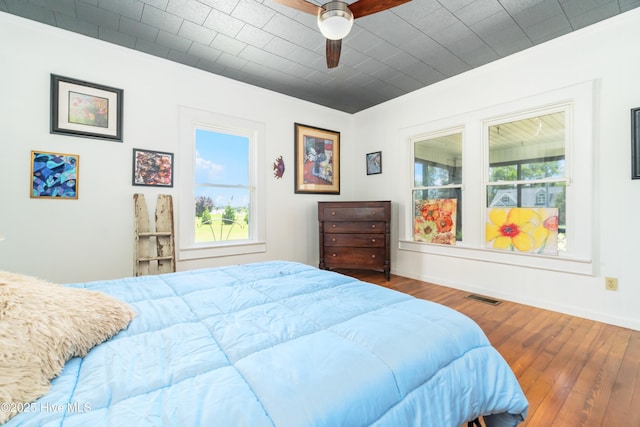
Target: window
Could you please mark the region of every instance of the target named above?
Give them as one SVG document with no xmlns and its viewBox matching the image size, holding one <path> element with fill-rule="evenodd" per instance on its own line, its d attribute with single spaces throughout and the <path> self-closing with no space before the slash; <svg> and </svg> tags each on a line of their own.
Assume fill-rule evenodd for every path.
<svg viewBox="0 0 640 427">
<path fill-rule="evenodd" d="M 439 135 L 431 135 L 415 138 L 413 145 L 414 182 L 412 191 L 413 207 L 413 240 L 430 243 L 453 243 L 457 240 L 461 240 L 462 232 L 461 212 L 462 206 L 461 188 L 462 184 L 462 133 L 458 130 L 451 130 Z"/>
<path fill-rule="evenodd" d="M 195 202 L 195 231 L 194 238 L 195 242 L 224 242 L 249 240 L 251 235 L 249 221 L 249 216 L 253 187 L 249 185 L 249 155 L 250 137 L 203 128 L 195 128 L 195 186 L 194 190 Z"/>
<path fill-rule="evenodd" d="M 565 244 L 566 222 L 566 192 L 567 178 L 565 165 L 566 127 L 565 122 L 566 110 L 538 114 L 513 120 L 493 122 L 488 125 L 488 182 L 486 188 L 487 207 L 558 208 L 557 221 L 553 227 L 558 229 L 558 251 L 566 250 Z"/>
<path fill-rule="evenodd" d="M 187 108 L 181 108 L 181 170 L 184 175 L 180 185 L 179 250 L 180 259 L 190 259 L 251 253 L 265 250 L 263 200 L 259 177 L 265 172 L 257 158 L 263 158 L 264 125 L 255 122 Z"/>
</svg>

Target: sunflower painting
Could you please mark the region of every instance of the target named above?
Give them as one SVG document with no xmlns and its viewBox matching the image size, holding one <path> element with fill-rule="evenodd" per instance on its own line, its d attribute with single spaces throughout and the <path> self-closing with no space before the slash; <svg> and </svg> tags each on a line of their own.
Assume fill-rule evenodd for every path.
<svg viewBox="0 0 640 427">
<path fill-rule="evenodd" d="M 451 245 L 455 245 L 456 241 L 456 219 L 457 199 L 433 199 L 420 201 L 416 202 L 416 211 L 414 217 L 414 240 L 422 242 Z"/>
<path fill-rule="evenodd" d="M 486 224 L 486 248 L 531 253 L 558 255 L 558 208 L 488 208 L 488 220 Z"/>
</svg>

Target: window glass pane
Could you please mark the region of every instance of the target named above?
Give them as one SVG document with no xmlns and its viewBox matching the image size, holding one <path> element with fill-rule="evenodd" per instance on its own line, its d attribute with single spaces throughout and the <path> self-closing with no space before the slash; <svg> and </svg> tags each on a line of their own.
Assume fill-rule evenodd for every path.
<svg viewBox="0 0 640 427">
<path fill-rule="evenodd" d="M 565 111 L 553 113 L 500 124 L 489 127 L 489 155 L 490 161 L 489 182 L 523 180 L 532 180 L 548 178 L 561 178 L 565 176 Z"/>
<path fill-rule="evenodd" d="M 249 203 L 231 204 L 217 204 L 212 201 L 216 200 L 243 199 L 248 201 L 250 196 L 248 189 L 234 189 L 231 195 L 229 189 L 205 187 L 196 187 L 196 194 L 195 242 L 208 242 L 238 240 L 247 240 L 249 236 L 248 209 Z"/>
<path fill-rule="evenodd" d="M 558 251 L 566 251 L 565 239 L 566 235 L 566 186 L 564 182 L 546 183 L 511 185 L 491 185 L 487 187 L 487 199 L 488 207 L 492 208 L 499 207 L 554 208 L 558 208 Z"/>
<path fill-rule="evenodd" d="M 213 184 L 236 185 L 248 185 L 249 180 L 248 167 L 249 139 L 245 136 L 241 136 L 222 133 L 201 129 L 196 129 L 196 159 L 195 180 L 196 184 L 208 183 Z"/>
<path fill-rule="evenodd" d="M 201 129 L 197 129 L 195 144 L 196 151 L 194 196 L 195 200 L 195 242 L 218 242 L 244 240 L 249 239 L 249 214 L 251 195 L 249 184 L 249 138 L 241 136 Z"/>
<path fill-rule="evenodd" d="M 418 187 L 437 186 L 455 184 L 461 184 L 462 180 L 462 133 L 455 134 L 422 140 L 414 143 L 414 184 Z"/>
<path fill-rule="evenodd" d="M 437 237 L 438 232 L 443 235 L 447 232 L 455 232 L 455 241 L 462 241 L 462 200 L 460 188 L 448 188 L 446 189 L 436 189 L 414 190 L 413 194 L 414 216 L 413 214 L 414 228 L 414 240 L 438 243 L 443 243 L 428 239 Z M 445 200 L 455 200 L 455 206 L 445 201 L 445 207 L 452 207 L 451 224 L 446 218 L 442 218 L 441 213 L 436 214 L 429 212 L 433 205 Z M 442 219 L 442 222 L 438 222 L 437 219 Z M 445 215 L 449 213 L 445 211 Z M 433 222 L 433 225 L 428 223 Z"/>
</svg>

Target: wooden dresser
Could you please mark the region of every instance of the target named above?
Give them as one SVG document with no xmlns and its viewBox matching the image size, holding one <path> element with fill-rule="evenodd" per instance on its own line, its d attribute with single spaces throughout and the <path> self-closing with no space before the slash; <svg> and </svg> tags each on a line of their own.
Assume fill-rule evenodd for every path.
<svg viewBox="0 0 640 427">
<path fill-rule="evenodd" d="M 352 201 L 350 202 L 318 202 L 319 238 L 319 253 L 320 257 L 319 268 L 323 269 L 342 268 L 370 269 L 384 272 L 386 279 L 390 279 L 390 235 L 391 201 Z"/>
</svg>

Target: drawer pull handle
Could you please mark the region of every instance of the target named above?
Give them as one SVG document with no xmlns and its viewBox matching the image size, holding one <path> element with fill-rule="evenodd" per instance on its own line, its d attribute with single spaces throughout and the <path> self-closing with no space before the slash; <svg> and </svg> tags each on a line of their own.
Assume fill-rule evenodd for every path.
<svg viewBox="0 0 640 427">
<path fill-rule="evenodd" d="M 376 241 L 376 239 L 374 238 L 370 240 L 373 242 L 371 243 L 375 243 Z"/>
<path fill-rule="evenodd" d="M 336 238 L 332 238 L 332 242 L 336 242 Z"/>
<path fill-rule="evenodd" d="M 372 223 L 371 228 L 375 228 L 374 229 L 377 227 L 375 226 L 377 225 L 373 224 Z"/>
<path fill-rule="evenodd" d="M 332 228 L 336 228 L 336 224 L 334 224 L 333 223 Z"/>
<path fill-rule="evenodd" d="M 336 257 L 337 256 L 334 252 L 332 255 L 332 257 Z"/>
<path fill-rule="evenodd" d="M 332 210 L 331 215 L 335 216 L 337 214 L 335 213 L 337 212 L 333 211 Z"/>
<path fill-rule="evenodd" d="M 376 211 L 372 211 L 371 213 L 372 215 L 376 215 Z"/>
<path fill-rule="evenodd" d="M 370 256 L 372 257 L 370 258 L 376 258 L 376 255 L 374 254 Z"/>
</svg>

